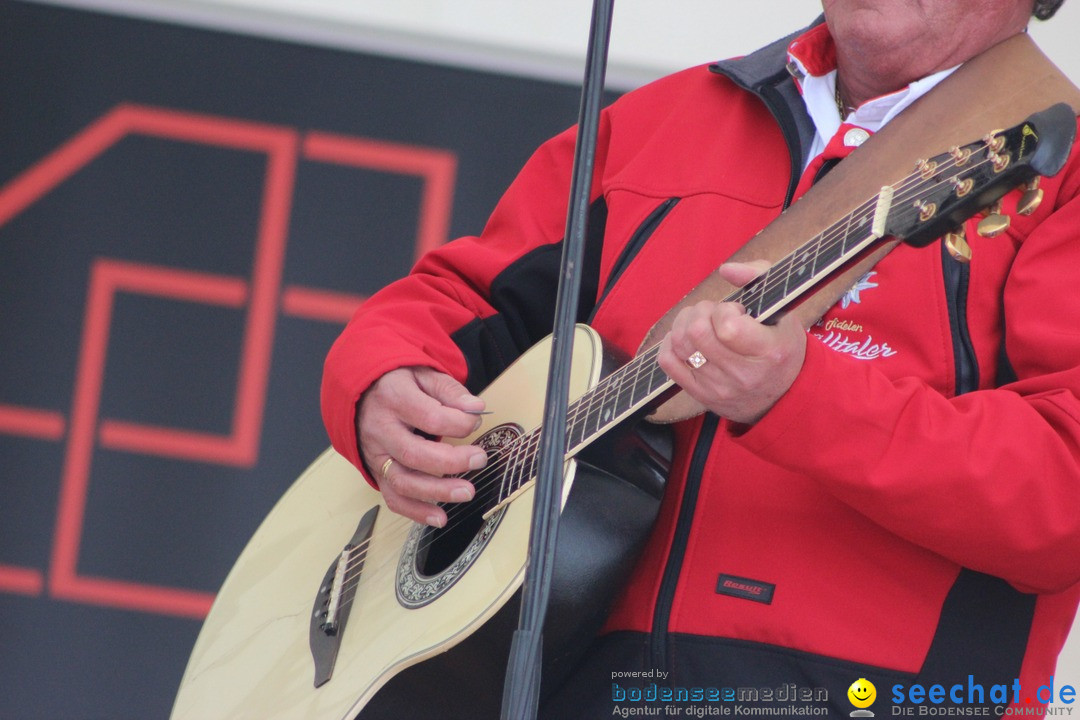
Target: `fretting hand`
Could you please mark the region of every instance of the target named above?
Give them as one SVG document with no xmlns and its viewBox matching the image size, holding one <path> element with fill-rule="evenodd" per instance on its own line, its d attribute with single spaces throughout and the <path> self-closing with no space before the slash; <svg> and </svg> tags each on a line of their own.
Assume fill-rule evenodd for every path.
<svg viewBox="0 0 1080 720">
<path fill-rule="evenodd" d="M 674 319 L 671 330 L 662 341 L 658 362 L 671 379 L 692 397 L 712 412 L 739 423 L 752 424 L 761 418 L 791 386 L 801 369 L 805 355 L 806 333 L 799 321 L 787 316 L 774 326 L 757 322 L 739 303 L 703 301 L 681 311 Z M 724 279 L 738 286 L 744 285 L 768 268 L 760 263 L 727 263 L 717 270 Z"/>
</svg>

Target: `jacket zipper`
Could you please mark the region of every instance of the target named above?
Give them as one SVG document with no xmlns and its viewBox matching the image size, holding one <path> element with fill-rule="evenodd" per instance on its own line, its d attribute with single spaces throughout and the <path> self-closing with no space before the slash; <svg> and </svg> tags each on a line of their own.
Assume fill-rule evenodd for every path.
<svg viewBox="0 0 1080 720">
<path fill-rule="evenodd" d="M 711 413 L 705 413 L 699 436 L 692 455 L 680 504 L 674 535 L 658 593 L 650 638 L 650 650 L 651 668 L 667 670 L 667 640 L 670 616 L 694 516 L 706 461 L 711 450 L 713 439 L 719 425 L 719 417 Z"/>
<path fill-rule="evenodd" d="M 710 452 L 720 418 L 710 413 L 706 413 L 698 440 L 693 453 L 677 516 L 675 532 L 665 566 L 657 596 L 649 642 L 649 653 L 653 668 L 667 670 L 668 654 L 667 640 L 672 607 L 695 512 L 706 460 Z M 801 155 L 798 131 L 793 118 L 785 111 L 786 105 L 780 92 L 770 85 L 766 84 L 756 88 L 756 94 L 762 99 L 781 129 L 791 157 L 791 173 L 788 190 L 784 203 L 784 210 L 790 205 L 801 175 Z M 643 227 L 658 213 L 659 209 L 652 214 Z"/>
<path fill-rule="evenodd" d="M 953 350 L 955 373 L 955 394 L 958 395 L 978 389 L 979 383 L 979 370 L 967 319 L 967 302 L 970 274 L 969 264 L 956 261 L 949 254 L 944 242 L 941 242 L 942 265 Z"/>
<path fill-rule="evenodd" d="M 766 84 L 757 88 L 757 93 L 770 111 L 780 128 L 789 150 L 789 156 L 791 160 L 789 187 L 783 205 L 785 210 L 790 206 L 802 174 L 802 150 L 799 144 L 799 134 L 797 125 L 789 112 L 784 112 L 787 108 L 782 95 L 774 86 Z"/>
<path fill-rule="evenodd" d="M 666 200 L 654 209 L 636 230 L 617 259 L 605 285 L 603 293 L 594 306 L 594 313 L 599 308 L 610 291 L 631 262 L 667 215 L 681 199 L 674 197 Z"/>
</svg>

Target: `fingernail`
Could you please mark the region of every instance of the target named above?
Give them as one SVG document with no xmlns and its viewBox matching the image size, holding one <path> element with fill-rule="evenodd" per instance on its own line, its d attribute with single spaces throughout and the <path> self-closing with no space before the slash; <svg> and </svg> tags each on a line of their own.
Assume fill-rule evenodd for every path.
<svg viewBox="0 0 1080 720">
<path fill-rule="evenodd" d="M 460 487 L 452 490 L 450 496 L 451 501 L 456 503 L 465 502 L 471 500 L 473 496 L 473 492 L 468 488 Z"/>
<path fill-rule="evenodd" d="M 429 526 L 440 528 L 443 526 L 443 520 L 441 516 L 434 514 L 427 516 L 426 521 Z"/>
<path fill-rule="evenodd" d="M 487 456 L 483 453 L 478 453 L 471 456 L 469 460 L 469 470 L 477 470 L 483 468 L 487 463 Z"/>
<path fill-rule="evenodd" d="M 466 412 L 473 412 L 482 411 L 484 406 L 484 401 L 479 397 L 469 394 L 465 394 L 459 400 L 459 406 L 463 407 Z"/>
</svg>

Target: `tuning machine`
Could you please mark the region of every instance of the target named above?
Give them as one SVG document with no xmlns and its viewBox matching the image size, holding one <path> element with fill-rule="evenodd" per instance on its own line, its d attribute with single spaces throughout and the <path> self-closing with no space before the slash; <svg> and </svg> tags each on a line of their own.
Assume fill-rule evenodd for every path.
<svg viewBox="0 0 1080 720">
<path fill-rule="evenodd" d="M 1017 203 L 1017 212 L 1021 215 L 1028 216 L 1034 213 L 1041 203 L 1044 196 L 1044 191 L 1039 187 L 1040 177 L 1036 176 L 1033 180 L 1023 186 L 1024 191 Z"/>
<path fill-rule="evenodd" d="M 970 262 L 972 255 L 972 250 L 965 237 L 964 227 L 961 225 L 957 230 L 946 234 L 943 238 L 946 248 L 952 258 L 961 264 L 966 264 Z"/>
<path fill-rule="evenodd" d="M 981 237 L 992 238 L 1001 234 L 1010 227 L 1011 221 L 1010 216 L 1002 214 L 1002 202 L 998 200 L 986 210 L 986 216 L 977 223 L 977 232 Z"/>
</svg>

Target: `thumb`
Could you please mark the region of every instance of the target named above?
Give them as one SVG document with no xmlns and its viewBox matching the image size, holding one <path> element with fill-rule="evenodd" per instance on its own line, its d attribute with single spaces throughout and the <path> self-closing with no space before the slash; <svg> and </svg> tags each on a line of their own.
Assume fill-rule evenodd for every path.
<svg viewBox="0 0 1080 720">
<path fill-rule="evenodd" d="M 450 375 L 428 367 L 417 367 L 414 372 L 418 386 L 427 394 L 446 406 L 468 412 L 475 412 L 482 411 L 485 406 L 484 400 L 470 393 L 467 388 Z"/>
<path fill-rule="evenodd" d="M 717 272 L 726 281 L 738 287 L 742 287 L 755 278 L 767 271 L 772 265 L 769 261 L 761 259 L 745 262 L 726 262 L 719 267 Z"/>
</svg>

